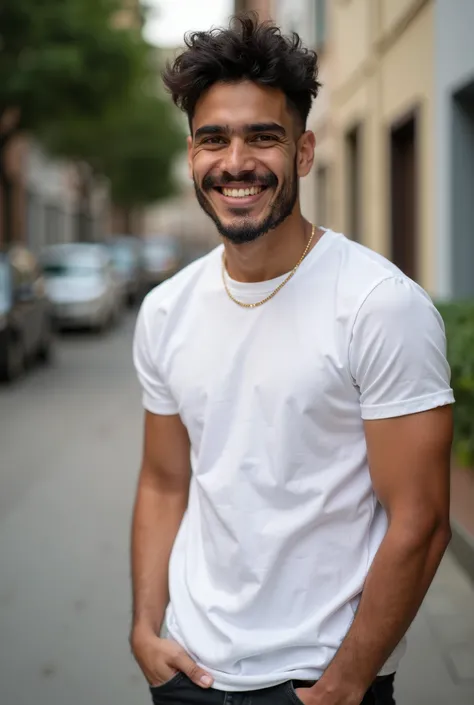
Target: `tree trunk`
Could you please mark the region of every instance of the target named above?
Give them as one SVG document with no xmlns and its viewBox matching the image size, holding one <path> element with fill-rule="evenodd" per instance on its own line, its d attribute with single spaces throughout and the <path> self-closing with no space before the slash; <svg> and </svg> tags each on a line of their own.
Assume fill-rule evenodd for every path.
<svg viewBox="0 0 474 705">
<path fill-rule="evenodd" d="M 2 214 L 2 219 L 3 241 L 8 244 L 12 242 L 14 238 L 13 227 L 13 183 L 7 172 L 4 164 L 6 143 L 0 143 L 0 187 Z"/>
<path fill-rule="evenodd" d="M 122 212 L 123 212 L 124 233 L 128 235 L 133 235 L 133 212 L 131 208 L 124 207 Z"/>
<path fill-rule="evenodd" d="M 15 237 L 13 218 L 13 199 L 14 183 L 7 171 L 6 163 L 6 154 L 8 146 L 13 137 L 19 133 L 20 117 L 20 112 L 16 109 L 10 110 L 2 106 L 0 113 L 0 133 L 0 193 L 2 213 L 2 217 L 3 241 L 8 244 L 14 241 Z M 8 112 L 10 117 L 7 121 L 8 123 L 5 130 L 5 118 Z"/>
</svg>

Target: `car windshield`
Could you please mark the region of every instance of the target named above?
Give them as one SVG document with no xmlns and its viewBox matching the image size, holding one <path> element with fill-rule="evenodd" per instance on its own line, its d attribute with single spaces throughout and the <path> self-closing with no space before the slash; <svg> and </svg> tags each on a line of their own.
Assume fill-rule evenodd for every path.
<svg viewBox="0 0 474 705">
<path fill-rule="evenodd" d="M 43 268 L 46 277 L 52 277 L 93 278 L 100 276 L 101 270 L 100 266 L 97 262 L 64 261 L 66 262 L 46 263 Z"/>
<path fill-rule="evenodd" d="M 6 263 L 0 261 L 0 313 L 4 313 L 8 309 L 10 305 L 10 276 L 9 269 Z"/>
<path fill-rule="evenodd" d="M 111 247 L 111 253 L 114 266 L 118 269 L 122 271 L 127 271 L 133 267 L 135 262 L 135 259 L 133 251 L 129 247 L 116 245 Z"/>
<path fill-rule="evenodd" d="M 143 256 L 145 261 L 164 264 L 169 260 L 177 256 L 177 248 L 175 243 L 165 240 L 161 241 L 145 242 L 143 249 Z"/>
<path fill-rule="evenodd" d="M 144 245 L 144 252 L 151 255 L 164 253 L 169 254 L 173 253 L 175 247 L 172 242 L 166 241 L 158 241 L 156 242 L 146 242 Z"/>
</svg>

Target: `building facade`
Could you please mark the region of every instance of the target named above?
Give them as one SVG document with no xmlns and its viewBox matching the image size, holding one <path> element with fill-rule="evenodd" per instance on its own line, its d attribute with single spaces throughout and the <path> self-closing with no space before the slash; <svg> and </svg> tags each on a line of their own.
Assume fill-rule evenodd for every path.
<svg viewBox="0 0 474 705">
<path fill-rule="evenodd" d="M 435 175 L 435 201 L 438 293 L 441 298 L 465 298 L 474 296 L 474 276 L 473 272 L 474 254 L 474 53 L 471 30 L 474 25 L 474 3 L 470 0 L 436 0 L 435 36 L 436 56 L 435 70 L 436 82 L 436 119 L 435 136 L 437 160 Z"/>
<path fill-rule="evenodd" d="M 392 259 L 399 266 L 436 297 L 468 295 L 474 286 L 468 263 L 473 261 L 474 239 L 469 235 L 474 221 L 474 199 L 471 195 L 474 171 L 474 131 L 472 113 L 474 53 L 470 48 L 469 28 L 474 20 L 474 3 L 466 0 L 288 0 L 274 0 L 264 9 L 285 32 L 294 30 L 318 53 L 322 88 L 307 124 L 316 134 L 317 147 L 313 173 L 301 183 L 301 197 L 304 214 L 319 224 L 331 226 Z M 245 2 L 245 9 L 258 9 L 259 3 Z"/>
<path fill-rule="evenodd" d="M 312 210 L 309 193 L 301 200 L 319 224 L 327 224 L 389 257 L 408 274 L 432 292 L 436 292 L 437 284 L 434 225 L 434 119 L 435 106 L 434 73 L 434 2 L 427 0 L 384 0 L 374 3 L 369 0 L 341 0 L 314 2 L 306 0 L 299 27 L 306 42 L 304 29 L 311 26 L 314 38 L 312 44 L 320 54 L 322 89 L 308 126 L 316 131 L 317 143 Z M 282 18 L 290 14 L 291 2 L 279 1 Z"/>
</svg>

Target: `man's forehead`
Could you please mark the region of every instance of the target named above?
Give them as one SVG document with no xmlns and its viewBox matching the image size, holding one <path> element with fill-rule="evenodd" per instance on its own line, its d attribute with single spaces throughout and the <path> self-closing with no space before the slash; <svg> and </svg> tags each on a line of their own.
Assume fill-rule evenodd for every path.
<svg viewBox="0 0 474 705">
<path fill-rule="evenodd" d="M 289 115 L 285 95 L 279 90 L 260 86 L 247 80 L 237 83 L 216 83 L 201 97 L 196 106 L 193 123 L 195 128 L 202 124 L 210 122 L 235 126 L 259 122 L 268 122 L 276 121 L 282 123 L 288 121 Z"/>
</svg>

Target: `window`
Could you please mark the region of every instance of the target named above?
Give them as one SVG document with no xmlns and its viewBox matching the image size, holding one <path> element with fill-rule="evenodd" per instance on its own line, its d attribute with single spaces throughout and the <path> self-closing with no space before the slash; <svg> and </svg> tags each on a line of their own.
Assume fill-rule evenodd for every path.
<svg viewBox="0 0 474 705">
<path fill-rule="evenodd" d="M 6 312 L 10 308 L 11 304 L 11 282 L 10 269 L 8 263 L 4 260 L 0 260 L 0 315 Z"/>
<path fill-rule="evenodd" d="M 315 0 L 315 11 L 316 33 L 316 48 L 319 49 L 325 44 L 327 36 L 327 0 Z"/>
<path fill-rule="evenodd" d="M 453 293 L 456 298 L 472 298 L 474 294 L 473 267 L 474 257 L 474 239 L 473 235 L 474 211 L 473 187 L 474 181 L 474 79 L 452 95 L 451 110 L 451 186 L 450 190 L 451 204 L 451 223 L 450 236 L 452 244 L 452 269 L 451 276 Z"/>
</svg>

